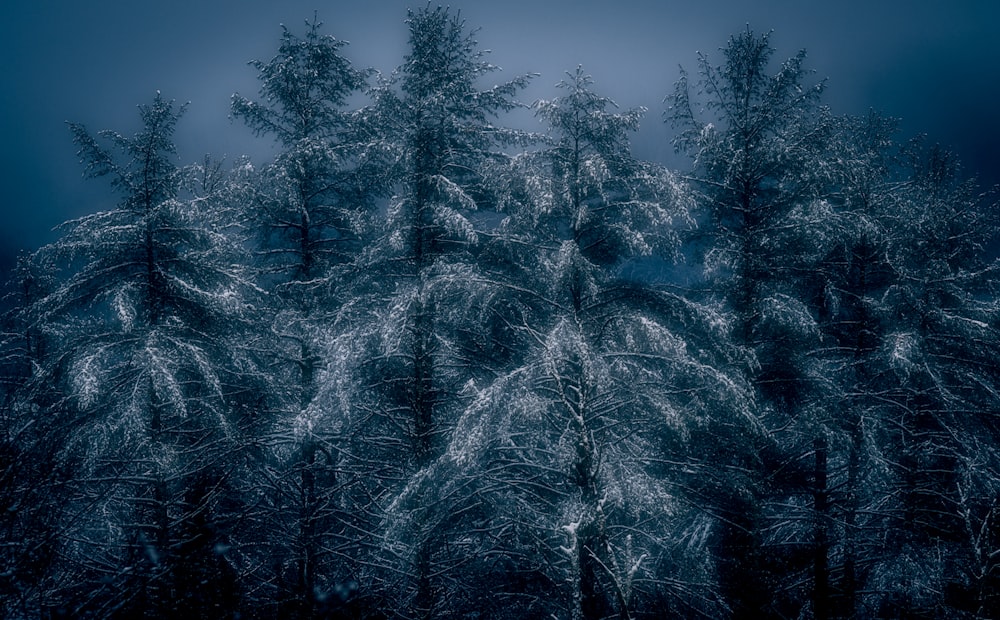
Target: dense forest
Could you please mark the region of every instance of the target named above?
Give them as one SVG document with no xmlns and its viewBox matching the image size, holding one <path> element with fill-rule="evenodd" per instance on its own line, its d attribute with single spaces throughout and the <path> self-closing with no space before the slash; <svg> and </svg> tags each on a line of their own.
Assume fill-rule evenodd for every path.
<svg viewBox="0 0 1000 620">
<path fill-rule="evenodd" d="M 64 223 L 57 241 L 21 257 L 11 283 L 0 351 L 0 615 L 7 618 L 831 618 L 997 618 L 1000 614 L 1000 297 L 996 275 L 996 194 L 982 191 L 948 151 L 900 136 L 890 117 L 834 115 L 802 52 L 782 61 L 764 33 L 739 31 L 715 54 L 699 55 L 664 101 L 662 116 L 691 165 L 682 171 L 632 157 L 630 139 L 648 111 L 618 108 L 581 68 L 570 70 L 545 101 L 519 101 L 533 74 L 503 79 L 456 12 L 430 6 L 409 12 L 407 52 L 391 75 L 356 67 L 316 19 L 282 33 L 273 59 L 252 62 L 260 92 L 232 97 L 231 117 L 278 150 L 270 162 L 205 160 L 179 166 L 172 136 L 186 108 L 158 94 L 139 109 L 141 125 L 130 135 L 69 125 L 87 176 L 109 180 L 117 206 Z M 520 108 L 538 120 L 536 132 L 506 122 Z"/>
</svg>

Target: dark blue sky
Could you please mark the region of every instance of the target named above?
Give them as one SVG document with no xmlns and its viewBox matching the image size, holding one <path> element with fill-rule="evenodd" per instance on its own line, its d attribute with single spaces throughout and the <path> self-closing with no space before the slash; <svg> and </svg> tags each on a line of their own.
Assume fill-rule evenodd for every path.
<svg viewBox="0 0 1000 620">
<path fill-rule="evenodd" d="M 717 59 L 729 35 L 750 25 L 755 30 L 772 30 L 779 60 L 805 47 L 818 78 L 828 77 L 827 103 L 838 113 L 863 113 L 871 107 L 902 119 L 905 135 L 921 132 L 959 152 L 969 171 L 992 183 L 1000 181 L 1000 3 L 993 0 L 842 0 L 822 3 L 791 0 L 621 0 L 599 2 L 528 0 L 493 2 L 451 0 L 470 26 L 482 27 L 477 39 L 507 76 L 528 72 L 542 73 L 525 99 L 554 96 L 553 85 L 579 63 L 595 77 L 597 89 L 626 107 L 643 105 L 649 108 L 645 126 L 635 143 L 637 156 L 671 162 L 670 130 L 661 123 L 662 99 L 671 90 L 681 64 L 694 71 L 699 49 Z M 0 27 L 0 53 L 6 68 L 0 87 L 0 149 L 3 171 L 0 181 L 0 255 L 54 240 L 51 229 L 65 219 L 112 206 L 115 199 L 103 180 L 84 180 L 64 121 L 82 122 L 93 131 L 108 128 L 130 133 L 137 128 L 136 104 L 147 103 L 159 88 L 167 98 L 192 102 L 177 131 L 181 163 L 192 162 L 207 152 L 231 157 L 248 152 L 263 160 L 268 150 L 241 125 L 228 120 L 229 97 L 234 91 L 256 95 L 256 74 L 246 61 L 270 58 L 276 50 L 282 22 L 301 34 L 303 21 L 317 11 L 327 33 L 350 42 L 344 53 L 357 65 L 392 71 L 406 50 L 405 8 L 423 6 L 422 2 L 359 0 L 169 0 L 5 0 Z"/>
</svg>

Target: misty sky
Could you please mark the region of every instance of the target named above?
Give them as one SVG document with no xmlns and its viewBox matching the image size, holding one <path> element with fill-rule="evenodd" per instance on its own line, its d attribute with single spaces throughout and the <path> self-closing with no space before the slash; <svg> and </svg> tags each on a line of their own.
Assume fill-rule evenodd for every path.
<svg viewBox="0 0 1000 620">
<path fill-rule="evenodd" d="M 780 60 L 804 47 L 818 78 L 829 78 L 825 100 L 836 113 L 862 113 L 872 108 L 902 119 L 905 136 L 921 132 L 959 152 L 968 170 L 990 183 L 1000 182 L 1000 3 L 993 0 L 842 0 L 822 3 L 791 0 L 620 0 L 610 1 L 534 0 L 476 1 L 451 0 L 470 26 L 479 26 L 480 47 L 493 50 L 490 60 L 504 68 L 498 79 L 528 72 L 541 73 L 525 100 L 556 96 L 552 86 L 579 63 L 595 78 L 596 89 L 625 107 L 649 107 L 643 130 L 634 142 L 636 156 L 679 165 L 669 144 L 671 130 L 661 122 L 662 100 L 678 77 L 678 64 L 694 72 L 697 50 L 717 59 L 729 35 L 748 26 L 757 31 L 770 30 Z M 253 97 L 257 94 L 256 72 L 246 62 L 275 55 L 282 22 L 301 35 L 304 21 L 317 11 L 326 33 L 351 42 L 344 52 L 357 67 L 370 66 L 387 73 L 399 64 L 406 47 L 406 7 L 423 7 L 423 2 L 394 0 L 169 0 L 4 0 L 0 28 L 0 49 L 6 70 L 0 85 L 0 142 L 3 170 L 0 180 L 0 261 L 21 248 L 32 249 L 55 238 L 52 228 L 66 219 L 113 206 L 115 199 L 104 180 L 84 180 L 65 121 L 83 122 L 93 132 L 108 128 L 130 133 L 138 128 L 136 105 L 150 102 L 156 90 L 190 106 L 176 133 L 181 164 L 199 159 L 205 153 L 231 157 L 249 152 L 259 163 L 267 157 L 267 146 L 228 118 L 229 98 L 234 91 Z"/>
</svg>

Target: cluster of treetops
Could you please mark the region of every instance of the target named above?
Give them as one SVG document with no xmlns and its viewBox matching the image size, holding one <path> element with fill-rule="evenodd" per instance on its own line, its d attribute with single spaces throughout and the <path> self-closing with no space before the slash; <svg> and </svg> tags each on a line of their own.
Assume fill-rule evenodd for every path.
<svg viewBox="0 0 1000 620">
<path fill-rule="evenodd" d="M 70 125 L 88 176 L 110 179 L 118 205 L 66 223 L 58 240 L 20 259 L 4 324 L 0 416 L 0 614 L 8 618 L 903 618 L 1000 618 L 1000 308 L 991 245 L 996 235 L 995 196 L 964 177 L 954 156 L 916 140 L 901 141 L 891 118 L 835 116 L 800 54 L 778 63 L 767 34 L 743 31 L 681 78 L 663 106 L 677 149 L 692 159 L 683 172 L 632 157 L 629 140 L 646 110 L 619 110 L 580 68 L 557 85 L 554 98 L 526 106 L 517 100 L 532 75 L 491 85 L 495 71 L 458 14 L 429 6 L 408 13 L 409 50 L 391 76 L 355 68 L 315 19 L 300 34 L 284 29 L 274 58 L 252 62 L 261 82 L 257 98 L 233 95 L 231 115 L 278 149 L 273 161 L 177 165 L 172 135 L 184 109 L 156 94 L 134 136 Z M 537 133 L 504 126 L 504 115 L 527 106 L 541 122 Z"/>
</svg>

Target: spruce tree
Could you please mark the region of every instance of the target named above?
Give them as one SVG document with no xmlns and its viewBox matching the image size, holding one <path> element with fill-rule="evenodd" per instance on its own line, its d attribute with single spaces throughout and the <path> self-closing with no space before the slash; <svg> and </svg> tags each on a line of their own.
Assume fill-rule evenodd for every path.
<svg viewBox="0 0 1000 620">
<path fill-rule="evenodd" d="M 233 346 L 247 315 L 245 279 L 229 260 L 223 237 L 201 225 L 194 205 L 180 196 L 182 174 L 174 162 L 173 130 L 183 110 L 157 94 L 152 103 L 139 107 L 143 127 L 132 137 L 107 130 L 95 138 L 81 125 L 70 125 L 88 176 L 108 176 L 123 198 L 117 207 L 66 223 L 62 237 L 39 253 L 53 264 L 64 266 L 53 289 L 30 307 L 31 320 L 52 339 L 43 372 L 60 380 L 52 386 L 62 398 L 48 407 L 49 415 L 61 417 L 60 427 L 72 430 L 58 446 L 62 459 L 74 464 L 72 492 L 65 500 L 72 506 L 62 534 L 75 541 L 56 578 L 64 583 L 63 604 L 75 613 L 117 617 L 163 616 L 190 604 L 205 613 L 222 603 L 186 590 L 180 600 L 174 594 L 179 579 L 193 564 L 217 562 L 212 539 L 198 533 L 199 547 L 177 553 L 192 513 L 210 520 L 225 482 L 219 458 L 242 446 L 242 434 L 254 411 L 234 409 L 234 395 L 256 375 L 243 347 Z M 235 587 L 223 571 L 213 571 L 213 592 L 223 594 Z M 198 479 L 216 492 L 192 497 Z M 194 498 L 195 505 L 183 504 L 182 497 Z"/>
</svg>

